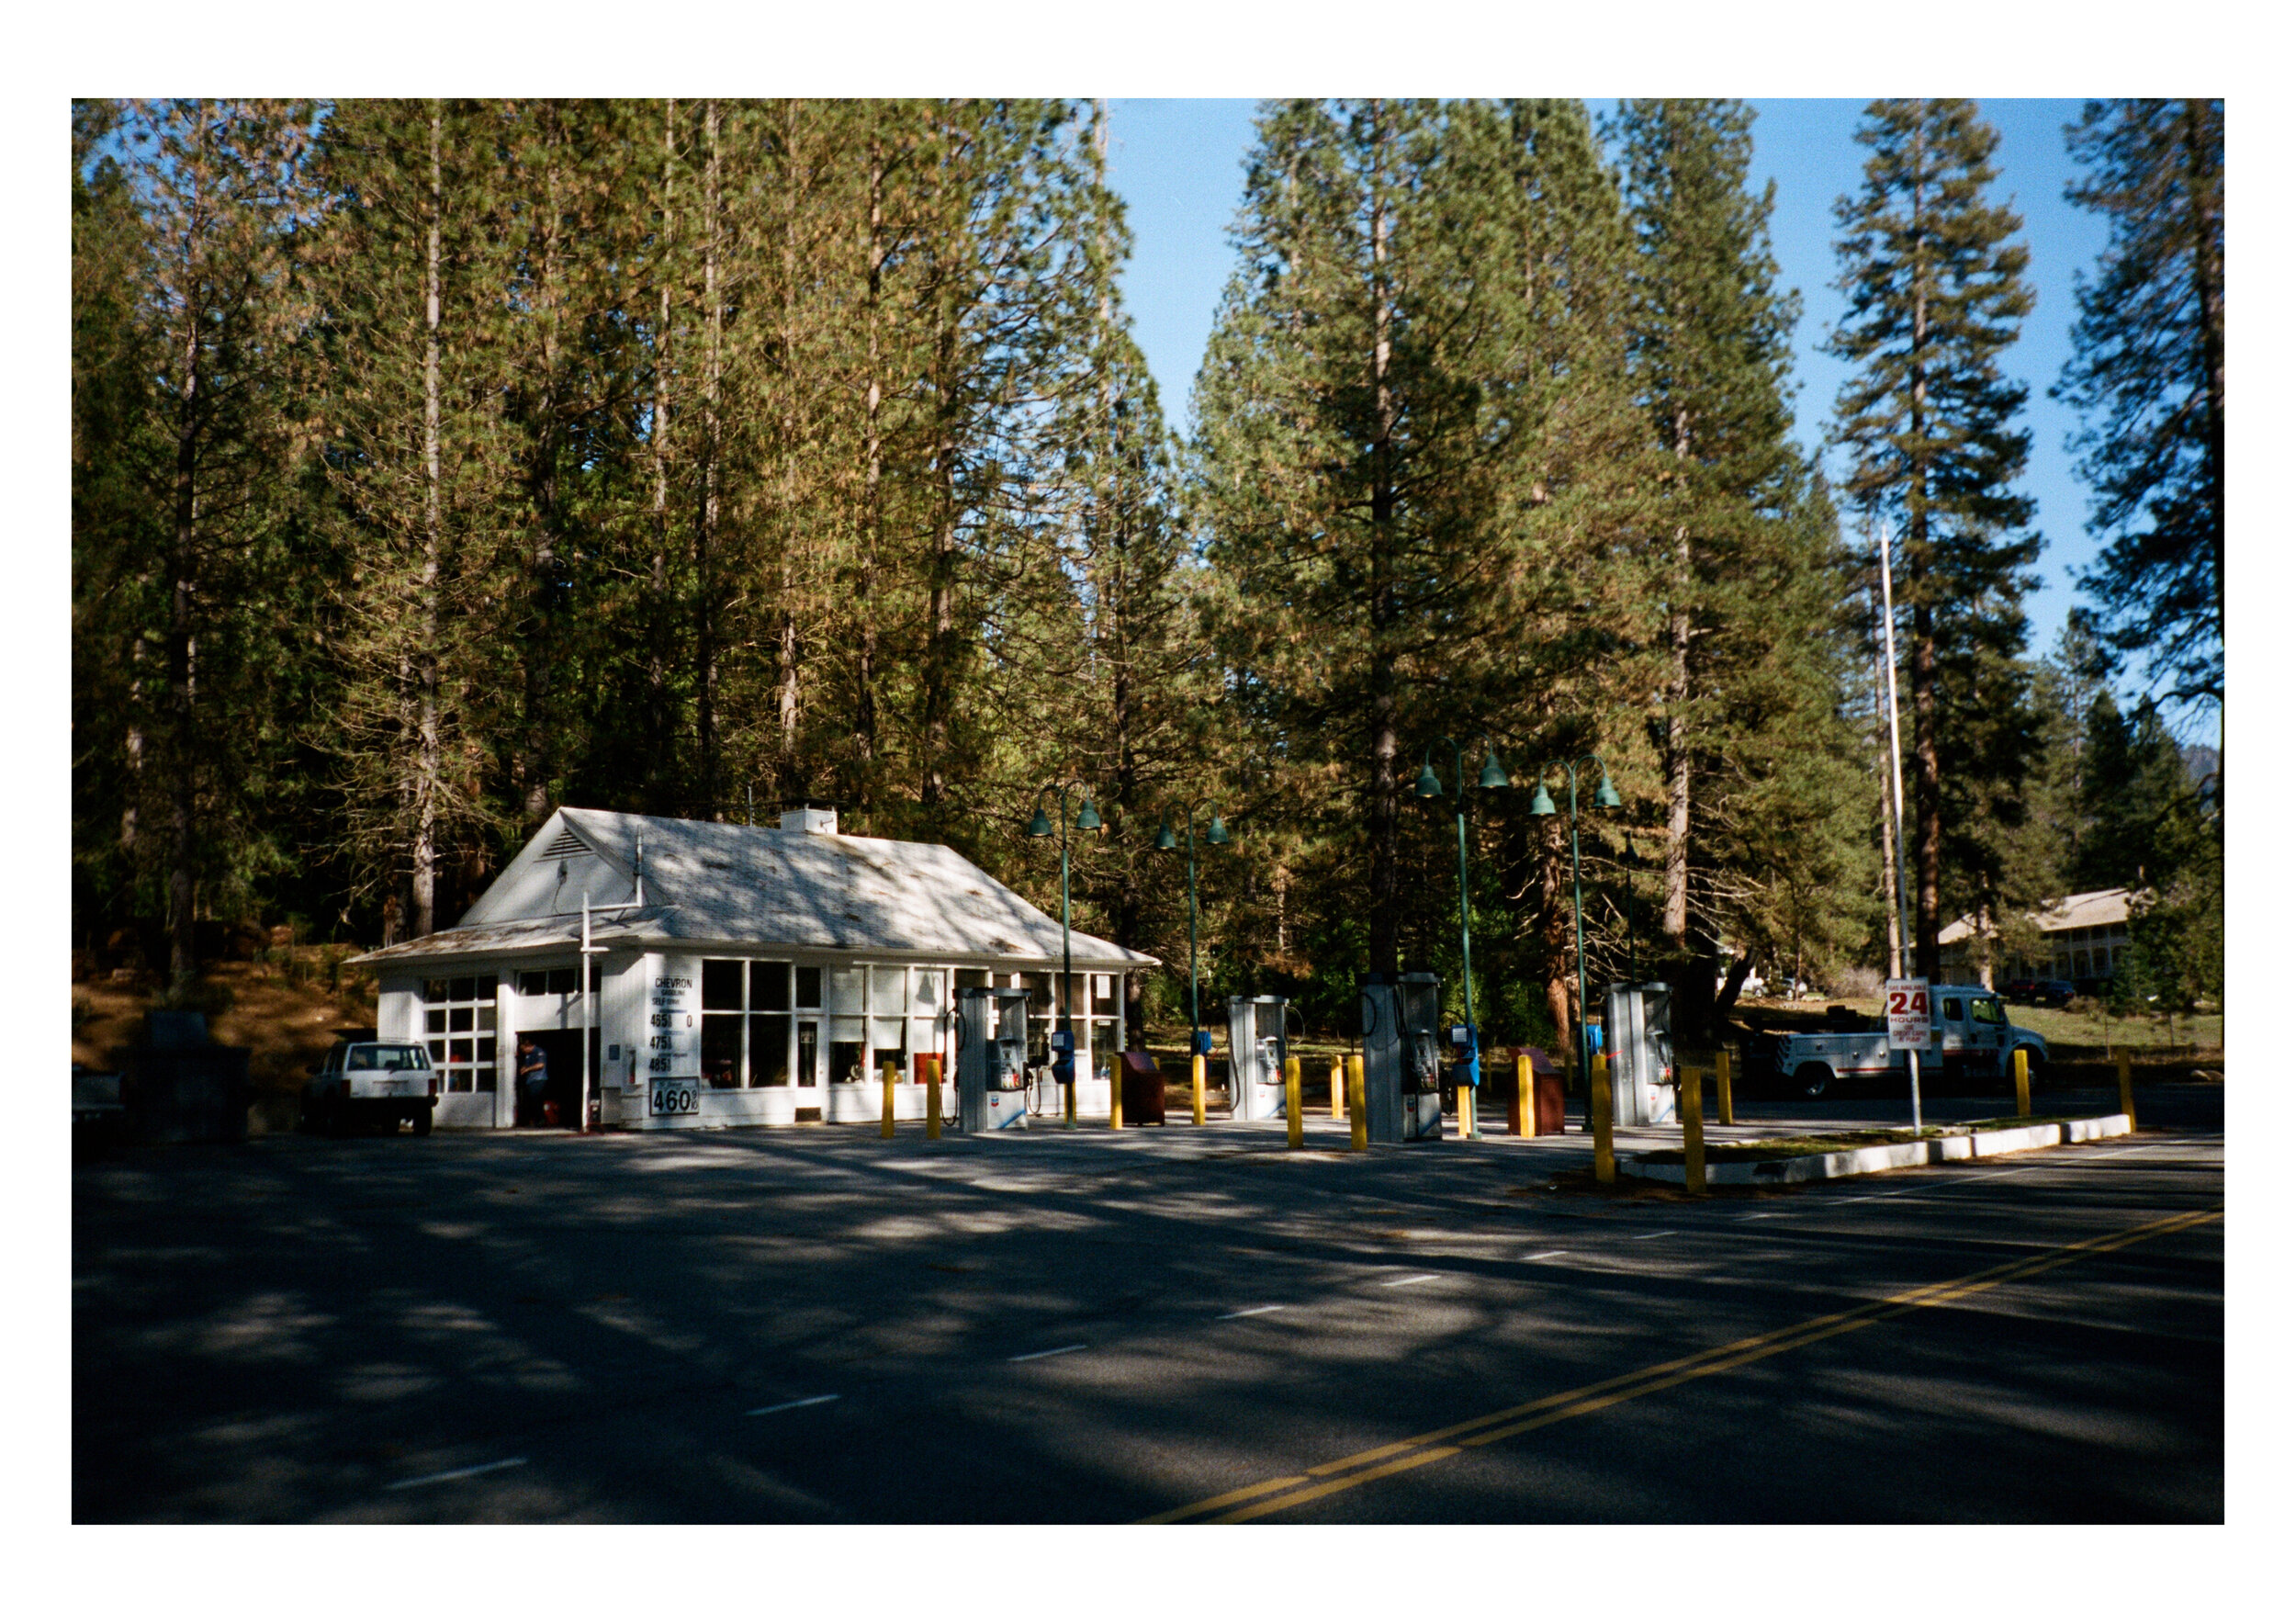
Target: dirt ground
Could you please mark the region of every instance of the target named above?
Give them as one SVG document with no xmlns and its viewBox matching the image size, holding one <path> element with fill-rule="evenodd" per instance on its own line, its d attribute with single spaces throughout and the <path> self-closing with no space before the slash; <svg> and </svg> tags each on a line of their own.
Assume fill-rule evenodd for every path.
<svg viewBox="0 0 2296 1623">
<path fill-rule="evenodd" d="M 209 1032 L 215 1043 L 250 1048 L 250 1082 L 257 1099 L 293 1097 L 341 1031 L 371 1028 L 377 1020 L 374 982 L 352 969 L 340 970 L 336 989 L 329 989 L 326 964 L 355 949 L 309 947 L 297 949 L 291 960 L 282 949 L 264 963 L 228 963 L 210 965 L 202 1000 L 210 1004 Z M 158 1000 L 158 989 L 149 983 L 119 983 L 105 980 L 75 980 L 72 988 L 73 1062 L 104 1071 L 121 1068 L 127 1050 L 143 1042 L 145 1014 Z"/>
</svg>

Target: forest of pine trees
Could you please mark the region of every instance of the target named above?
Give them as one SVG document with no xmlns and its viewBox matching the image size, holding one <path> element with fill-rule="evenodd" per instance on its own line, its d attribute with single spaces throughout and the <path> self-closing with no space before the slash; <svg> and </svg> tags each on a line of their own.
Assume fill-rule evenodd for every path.
<svg viewBox="0 0 2296 1623">
<path fill-rule="evenodd" d="M 2184 1003 L 2221 989 L 2221 806 L 2149 702 L 2124 714 L 2113 683 L 2136 652 L 2178 700 L 2221 696 L 2222 106 L 2096 103 L 2073 136 L 2115 239 L 2064 388 L 2097 410 L 2098 606 L 2046 660 L 2026 650 L 2023 388 L 1993 365 L 2029 305 L 2017 218 L 1992 197 L 1991 132 L 1970 102 L 1875 102 L 1865 189 L 1839 209 L 1850 317 L 1830 342 L 1857 370 L 1837 408 L 1838 488 L 1794 438 L 1790 376 L 1799 298 L 1780 283 L 1742 103 L 1371 100 L 1265 103 L 1187 442 L 1170 433 L 1118 287 L 1130 232 L 1108 175 L 1106 109 L 1077 100 L 75 102 L 73 113 L 73 859 L 75 948 L 190 987 L 251 925 L 371 944 L 449 926 L 556 805 L 764 822 L 794 796 L 836 801 L 849 832 L 946 842 L 1043 903 L 1057 858 L 1021 834 L 1039 784 L 1074 775 L 1093 786 L 1106 831 L 1077 846 L 1077 922 L 1186 968 L 1187 895 L 1157 826 L 1206 801 L 1236 838 L 1199 855 L 1210 987 L 1288 991 L 1328 1025 L 1364 969 L 1458 968 L 1453 799 L 1495 749 L 1514 787 L 1466 790 L 1478 1015 L 1498 1037 L 1548 1038 L 1570 1019 L 1572 914 L 1567 819 L 1528 811 L 1544 764 L 1579 761 L 1589 981 L 1664 975 L 1704 1025 L 1756 967 L 1816 978 L 1883 963 L 1888 905 L 1873 532 L 1896 537 L 1916 966 L 1933 968 L 1939 926 L 1978 911 L 2013 945 L 2020 908 L 2072 887 L 2152 886 L 2142 973 Z M 2148 403 L 2133 377 L 2157 352 L 2206 413 Z M 1184 1004 L 1183 978 L 1141 987 L 1153 1013 Z M 1598 769 L 1625 804 L 1590 809 Z"/>
</svg>

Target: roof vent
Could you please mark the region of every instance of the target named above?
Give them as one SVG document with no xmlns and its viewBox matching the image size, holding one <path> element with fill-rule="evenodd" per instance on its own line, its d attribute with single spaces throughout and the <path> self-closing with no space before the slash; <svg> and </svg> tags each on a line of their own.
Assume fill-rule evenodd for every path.
<svg viewBox="0 0 2296 1623">
<path fill-rule="evenodd" d="M 576 854 L 590 854 L 591 849 L 580 836 L 569 828 L 565 830 L 546 847 L 537 853 L 535 860 L 546 861 L 569 857 Z"/>
<path fill-rule="evenodd" d="M 835 835 L 838 831 L 837 813 L 834 806 L 808 804 L 786 807 L 781 814 L 780 827 L 782 830 Z"/>
</svg>

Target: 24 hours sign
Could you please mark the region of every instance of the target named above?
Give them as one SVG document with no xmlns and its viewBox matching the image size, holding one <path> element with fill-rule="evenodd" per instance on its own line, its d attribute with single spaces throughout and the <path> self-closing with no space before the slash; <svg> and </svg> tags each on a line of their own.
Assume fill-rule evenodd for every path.
<svg viewBox="0 0 2296 1623">
<path fill-rule="evenodd" d="M 1887 1024 L 1887 1046 L 1891 1049 L 1926 1050 L 1930 1040 L 1930 986 L 1925 978 L 1887 979 L 1885 987 L 1885 1009 Z"/>
</svg>

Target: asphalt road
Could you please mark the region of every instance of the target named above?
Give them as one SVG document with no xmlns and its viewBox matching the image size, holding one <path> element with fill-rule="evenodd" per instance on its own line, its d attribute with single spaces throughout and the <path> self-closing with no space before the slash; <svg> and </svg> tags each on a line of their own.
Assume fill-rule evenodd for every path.
<svg viewBox="0 0 2296 1623">
<path fill-rule="evenodd" d="M 840 1128 L 636 1136 L 453 1135 L 129 1152 L 74 1170 L 73 1435 L 74 1520 L 530 1520 L 847 1522 L 2199 1521 L 2223 1519 L 2223 1183 L 2221 1089 L 2143 1090 L 2139 1120 L 2176 1124 L 2091 1145 L 1759 1194 L 1597 1193 L 1580 1135 L 1345 1153 L 1345 1126 L 1311 1120 L 1309 1153 L 1287 1153 L 1280 1124 L 1031 1132 L 972 1141 Z M 1996 1114 L 2000 1101 L 1935 1101 L 1931 1120 Z"/>
</svg>

